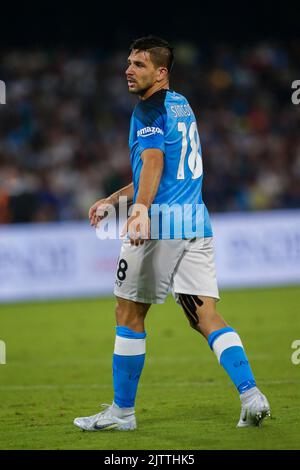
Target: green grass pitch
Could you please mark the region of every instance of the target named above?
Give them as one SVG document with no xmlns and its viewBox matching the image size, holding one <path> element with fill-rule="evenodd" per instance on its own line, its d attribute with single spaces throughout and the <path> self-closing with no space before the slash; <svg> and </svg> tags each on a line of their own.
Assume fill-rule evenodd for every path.
<svg viewBox="0 0 300 470">
<path fill-rule="evenodd" d="M 164 305 L 153 306 L 148 314 L 147 325 L 147 354 L 136 403 L 138 430 L 131 432 L 82 432 L 72 424 L 74 417 L 94 414 L 99 411 L 99 403 L 110 403 L 112 399 L 111 376 L 111 355 L 114 343 L 114 299 L 104 299 L 9 304 L 0 306 L 0 339 L 6 342 L 8 364 L 0 366 L 0 449 L 97 449 L 114 450 L 158 449 L 300 449 L 300 365 L 292 365 L 291 358 L 293 341 L 300 338 L 299 300 L 300 287 L 225 291 L 217 309 L 230 325 L 236 328 L 242 338 L 259 386 L 268 396 L 274 417 L 265 421 L 263 428 L 235 428 L 240 412 L 240 402 L 234 387 L 203 338 L 190 328 L 184 315 L 171 297 Z"/>
</svg>

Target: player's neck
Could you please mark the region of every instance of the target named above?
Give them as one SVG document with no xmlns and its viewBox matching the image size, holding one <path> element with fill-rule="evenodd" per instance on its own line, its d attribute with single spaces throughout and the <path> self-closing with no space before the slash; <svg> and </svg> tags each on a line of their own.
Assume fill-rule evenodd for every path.
<svg viewBox="0 0 300 470">
<path fill-rule="evenodd" d="M 139 96 L 141 100 L 145 100 L 158 91 L 164 89 L 169 89 L 169 82 L 167 81 L 161 84 L 155 84 L 146 91 L 146 92 L 143 96 Z"/>
</svg>

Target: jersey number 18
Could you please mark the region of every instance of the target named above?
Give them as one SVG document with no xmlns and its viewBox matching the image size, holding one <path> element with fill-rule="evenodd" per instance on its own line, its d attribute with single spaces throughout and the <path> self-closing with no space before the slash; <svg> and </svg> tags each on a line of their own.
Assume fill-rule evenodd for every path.
<svg viewBox="0 0 300 470">
<path fill-rule="evenodd" d="M 196 122 L 193 120 L 187 132 L 187 127 L 185 122 L 178 122 L 178 131 L 182 133 L 182 143 L 180 159 L 177 174 L 177 179 L 185 179 L 185 161 L 189 139 L 190 143 L 191 151 L 188 156 L 188 166 L 193 175 L 191 179 L 197 179 L 202 175 L 203 171 L 202 160 L 201 156 L 199 152 L 200 141 L 197 129 Z"/>
</svg>

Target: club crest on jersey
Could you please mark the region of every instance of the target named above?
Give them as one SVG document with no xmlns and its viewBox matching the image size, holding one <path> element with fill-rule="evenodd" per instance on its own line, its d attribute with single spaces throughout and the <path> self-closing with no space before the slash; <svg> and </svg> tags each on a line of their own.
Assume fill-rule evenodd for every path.
<svg viewBox="0 0 300 470">
<path fill-rule="evenodd" d="M 164 135 L 163 130 L 157 127 L 145 127 L 137 131 L 137 136 L 140 137 L 147 137 L 152 135 L 159 134 Z"/>
</svg>

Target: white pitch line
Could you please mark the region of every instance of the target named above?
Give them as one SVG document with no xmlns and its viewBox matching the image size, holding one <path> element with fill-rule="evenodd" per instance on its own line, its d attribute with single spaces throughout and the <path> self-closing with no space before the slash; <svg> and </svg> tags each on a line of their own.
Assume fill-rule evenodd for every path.
<svg viewBox="0 0 300 470">
<path fill-rule="evenodd" d="M 112 388 L 111 384 L 38 384 L 34 385 L 0 385 L 0 391 L 36 390 L 40 390 L 71 389 L 89 389 L 93 388 L 97 389 L 108 388 Z M 216 386 L 221 385 L 221 381 L 200 381 L 198 382 L 175 382 L 141 383 L 139 387 L 147 388 L 156 387 L 188 387 L 192 386 L 195 387 L 212 386 Z M 300 379 L 298 380 L 262 380 L 259 382 L 265 385 L 290 384 L 300 384 Z"/>
<path fill-rule="evenodd" d="M 111 356 L 103 359 L 99 358 L 89 358 L 72 360 L 68 361 L 64 360 L 50 361 L 42 361 L 38 360 L 29 362 L 31 366 L 43 365 L 43 367 L 66 367 L 86 365 L 107 365 L 111 360 Z M 206 357 L 202 357 L 198 359 L 194 356 L 186 356 L 176 357 L 172 356 L 156 357 L 147 357 L 147 364 L 171 364 L 186 363 L 190 364 L 192 363 L 196 364 L 211 363 L 217 361 L 214 355 L 208 356 Z M 274 360 L 274 358 L 266 355 L 251 355 L 251 360 Z M 24 361 L 22 360 L 14 360 L 5 366 L 24 366 Z"/>
<path fill-rule="evenodd" d="M 0 391 L 17 391 L 44 390 L 67 389 L 92 389 L 112 388 L 112 384 L 48 384 L 50 385 L 44 384 L 36 385 L 0 385 Z M 139 384 L 139 388 L 142 387 L 146 388 L 155 387 L 165 388 L 170 387 L 181 387 L 198 386 L 200 387 L 205 385 L 206 386 L 217 385 L 217 382 L 207 381 L 200 382 L 169 382 L 159 383 Z"/>
</svg>

